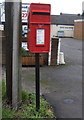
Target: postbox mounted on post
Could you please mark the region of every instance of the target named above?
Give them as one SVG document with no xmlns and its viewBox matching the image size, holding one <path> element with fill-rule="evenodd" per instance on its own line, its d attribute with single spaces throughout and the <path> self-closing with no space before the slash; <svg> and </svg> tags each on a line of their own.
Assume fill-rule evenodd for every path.
<svg viewBox="0 0 84 120">
<path fill-rule="evenodd" d="M 30 5 L 30 9 L 28 15 L 28 48 L 31 53 L 48 53 L 50 48 L 50 18 L 51 8 L 50 4 L 33 3 L 32 3 Z"/>
</svg>

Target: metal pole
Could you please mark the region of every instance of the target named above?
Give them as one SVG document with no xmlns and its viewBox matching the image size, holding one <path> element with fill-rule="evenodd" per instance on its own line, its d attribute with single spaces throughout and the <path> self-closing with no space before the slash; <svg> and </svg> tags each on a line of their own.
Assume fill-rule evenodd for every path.
<svg viewBox="0 0 84 120">
<path fill-rule="evenodd" d="M 39 72 L 40 74 L 39 67 L 40 69 L 39 60 L 39 53 L 37 53 L 35 54 L 36 62 L 36 111 L 38 112 L 40 108 L 40 75 Z"/>
</svg>

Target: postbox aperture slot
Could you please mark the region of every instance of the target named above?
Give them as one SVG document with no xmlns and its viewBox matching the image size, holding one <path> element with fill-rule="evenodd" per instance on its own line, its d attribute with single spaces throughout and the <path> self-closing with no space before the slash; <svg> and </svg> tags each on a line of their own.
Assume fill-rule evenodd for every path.
<svg viewBox="0 0 84 120">
<path fill-rule="evenodd" d="M 41 28 L 37 28 L 36 31 L 36 46 L 44 46 L 45 44 L 45 29 Z"/>
<path fill-rule="evenodd" d="M 36 15 L 50 15 L 50 13 L 46 12 L 34 12 L 31 14 Z"/>
<path fill-rule="evenodd" d="M 50 11 L 42 10 L 32 10 L 32 14 L 35 15 L 50 15 Z"/>
</svg>

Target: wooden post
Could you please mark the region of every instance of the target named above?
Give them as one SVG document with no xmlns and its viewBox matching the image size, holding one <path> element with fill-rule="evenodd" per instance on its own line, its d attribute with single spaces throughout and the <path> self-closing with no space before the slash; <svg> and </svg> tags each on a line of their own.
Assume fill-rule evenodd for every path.
<svg viewBox="0 0 84 120">
<path fill-rule="evenodd" d="M 21 16 L 21 10 L 20 12 L 21 8 L 20 3 L 18 2 L 14 2 L 13 5 L 14 14 L 13 19 L 13 60 L 12 64 L 13 62 L 12 66 L 13 64 L 12 75 L 13 73 L 12 80 L 13 84 L 12 89 L 12 102 L 13 108 L 16 108 L 17 109 L 18 104 L 21 100 L 20 95 L 21 97 L 21 79 L 20 75 L 21 77 L 20 70 L 21 70 L 20 66 L 21 60 L 20 62 L 21 58 L 20 53 L 21 48 L 20 45 L 21 47 L 21 42 L 20 42 L 22 31 L 20 34 L 21 29 L 20 25 L 21 21 L 20 23 L 21 19 L 22 18 L 18 16 Z M 19 28 L 20 26 L 20 30 Z"/>
<path fill-rule="evenodd" d="M 6 88 L 7 96 L 9 104 L 12 104 L 12 56 L 13 42 L 13 14 L 12 16 L 13 12 L 12 14 L 13 9 L 12 11 L 13 7 L 13 3 L 11 2 L 5 2 L 5 28 L 6 42 Z"/>
<path fill-rule="evenodd" d="M 2 119 L 2 31 L 0 31 L 0 120 Z"/>
<path fill-rule="evenodd" d="M 18 60 L 19 66 L 19 70 L 18 77 L 19 75 L 18 82 L 18 102 L 21 103 L 22 99 L 22 93 L 21 95 L 22 91 L 22 84 L 20 83 L 22 83 L 21 79 L 22 71 L 21 67 L 22 69 L 22 58 L 21 53 L 22 39 L 22 6 L 21 8 L 22 4 L 21 0 L 20 0 L 19 7 L 20 7 L 19 10 L 20 8 L 19 13 L 19 23 L 17 24 L 19 24 L 18 28 L 19 26 L 19 31 L 18 36 L 19 34 L 19 38 L 18 41 L 19 39 L 18 48 L 18 53 L 19 55 Z"/>
<path fill-rule="evenodd" d="M 6 67 L 7 73 L 6 71 L 7 76 L 6 80 L 7 92 L 7 96 L 10 104 L 12 105 L 13 109 L 17 109 L 18 107 L 18 103 L 20 103 L 21 99 L 21 53 L 20 55 L 21 47 L 21 33 L 22 35 L 21 28 L 21 2 L 15 2 L 11 1 L 13 2 L 6 2 L 6 8 L 5 6 L 6 12 Z"/>
</svg>

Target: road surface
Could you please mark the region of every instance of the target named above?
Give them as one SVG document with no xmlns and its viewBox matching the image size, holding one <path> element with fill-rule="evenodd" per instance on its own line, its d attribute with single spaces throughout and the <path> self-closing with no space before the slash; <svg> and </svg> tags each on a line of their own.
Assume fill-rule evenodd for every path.
<svg viewBox="0 0 84 120">
<path fill-rule="evenodd" d="M 66 65 L 56 66 L 45 66 L 41 67 L 40 71 L 41 75 L 41 93 L 48 102 L 53 106 L 55 114 L 57 118 L 81 118 L 82 116 L 82 42 L 81 40 L 77 40 L 69 38 L 62 38 L 61 41 L 61 51 L 65 52 L 64 53 L 64 54 Z M 34 67 L 30 68 L 29 67 L 27 68 L 23 68 L 22 74 L 23 84 L 23 88 L 28 91 L 31 92 L 35 92 L 35 69 Z"/>
</svg>

